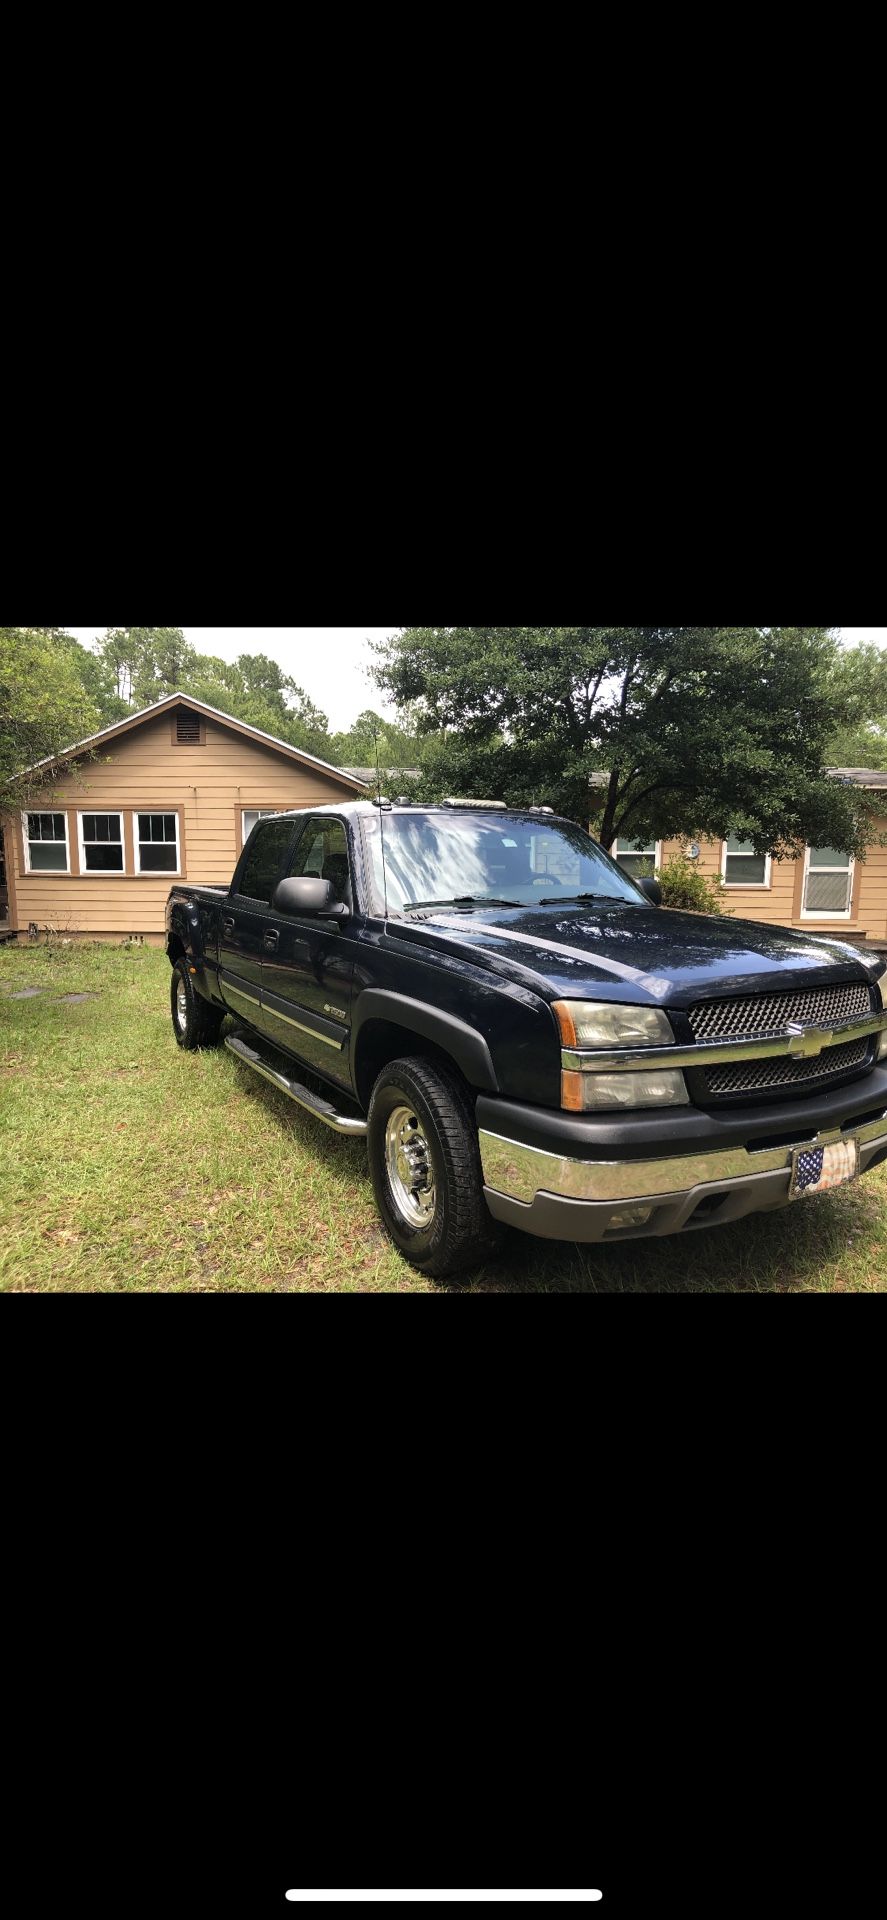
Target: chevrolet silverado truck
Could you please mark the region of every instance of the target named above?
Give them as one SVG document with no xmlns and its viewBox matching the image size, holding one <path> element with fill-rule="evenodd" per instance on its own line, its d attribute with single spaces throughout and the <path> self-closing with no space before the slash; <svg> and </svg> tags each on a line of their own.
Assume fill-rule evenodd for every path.
<svg viewBox="0 0 887 1920">
<path fill-rule="evenodd" d="M 457 800 L 434 807 L 360 800 L 262 817 L 252 830 L 228 889 L 175 885 L 166 908 L 173 1030 L 182 1049 L 224 1043 L 238 1059 L 339 1134 L 365 1137 L 377 1206 L 388 1235 L 410 1262 L 433 1278 L 469 1270 L 489 1253 L 504 1224 L 547 1238 L 604 1243 L 702 1228 L 811 1197 L 887 1159 L 887 966 L 845 943 L 750 921 L 664 909 L 655 879 L 635 881 L 585 832 L 549 811 Z"/>
</svg>

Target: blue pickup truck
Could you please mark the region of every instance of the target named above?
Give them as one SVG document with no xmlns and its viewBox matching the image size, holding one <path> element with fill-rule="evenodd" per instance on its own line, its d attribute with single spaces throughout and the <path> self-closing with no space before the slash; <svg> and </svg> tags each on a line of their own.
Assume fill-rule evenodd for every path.
<svg viewBox="0 0 887 1920">
<path fill-rule="evenodd" d="M 183 1049 L 224 1042 L 237 1057 L 331 1129 L 365 1138 L 380 1219 L 405 1257 L 433 1278 L 468 1270 L 488 1254 L 506 1224 L 546 1238 L 598 1242 L 689 1231 L 822 1192 L 887 1159 L 887 972 L 882 961 L 841 942 L 747 921 L 663 909 L 656 880 L 634 881 L 585 832 L 549 811 L 456 800 L 433 807 L 365 801 L 284 812 L 259 820 L 246 843 L 229 889 L 174 886 L 166 910 L 173 1030 Z"/>
</svg>

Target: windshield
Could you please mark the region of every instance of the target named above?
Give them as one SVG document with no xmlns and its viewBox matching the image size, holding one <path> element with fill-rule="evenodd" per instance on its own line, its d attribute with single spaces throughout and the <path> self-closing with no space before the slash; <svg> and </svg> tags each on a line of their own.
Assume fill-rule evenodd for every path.
<svg viewBox="0 0 887 1920">
<path fill-rule="evenodd" d="M 384 913 L 382 842 L 383 833 L 388 912 L 400 914 L 412 907 L 451 904 L 455 910 L 494 903 L 523 906 L 574 900 L 579 895 L 646 906 L 647 898 L 589 835 L 574 825 L 548 823 L 532 815 L 424 812 L 389 813 L 375 814 L 364 821 L 369 849 L 374 913 Z"/>
</svg>

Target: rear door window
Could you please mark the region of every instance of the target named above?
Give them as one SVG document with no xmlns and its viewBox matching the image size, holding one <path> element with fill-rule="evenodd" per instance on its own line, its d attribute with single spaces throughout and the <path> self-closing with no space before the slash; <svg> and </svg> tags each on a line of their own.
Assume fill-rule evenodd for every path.
<svg viewBox="0 0 887 1920">
<path fill-rule="evenodd" d="M 242 897 L 268 905 L 282 872 L 283 866 L 294 832 L 294 822 L 289 819 L 271 821 L 266 825 L 260 823 L 254 830 L 249 841 L 238 885 L 238 892 Z"/>
</svg>

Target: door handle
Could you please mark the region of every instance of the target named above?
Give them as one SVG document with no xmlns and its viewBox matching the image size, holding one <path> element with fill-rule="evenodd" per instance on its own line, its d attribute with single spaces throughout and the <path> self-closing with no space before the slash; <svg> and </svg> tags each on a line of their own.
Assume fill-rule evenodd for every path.
<svg viewBox="0 0 887 1920">
<path fill-rule="evenodd" d="M 225 918 L 222 922 L 222 927 L 224 935 L 230 935 L 234 933 L 235 929 L 235 922 L 233 918 Z"/>
<path fill-rule="evenodd" d="M 265 932 L 263 939 L 263 944 L 266 950 L 273 951 L 277 949 L 279 942 L 279 931 L 275 929 L 270 929 Z"/>
</svg>

